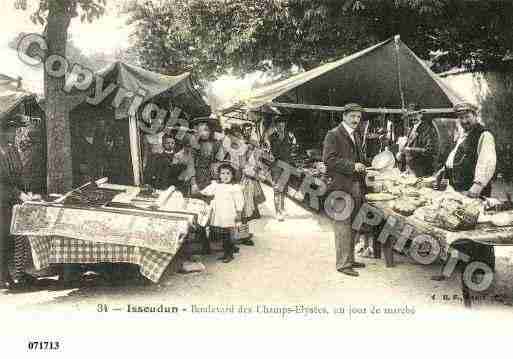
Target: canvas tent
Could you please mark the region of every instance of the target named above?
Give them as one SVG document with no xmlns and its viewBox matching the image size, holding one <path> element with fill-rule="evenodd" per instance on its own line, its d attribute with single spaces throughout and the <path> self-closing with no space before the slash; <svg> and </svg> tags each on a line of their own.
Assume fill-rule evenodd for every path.
<svg viewBox="0 0 513 359">
<path fill-rule="evenodd" d="M 143 183 L 142 172 L 141 141 L 137 123 L 141 107 L 150 102 L 155 103 L 161 108 L 169 111 L 171 106 L 179 108 L 185 118 L 208 116 L 210 112 L 210 108 L 205 102 L 198 91 L 194 87 L 189 72 L 176 76 L 168 76 L 152 72 L 139 67 L 120 62 L 116 62 L 95 73 L 95 79 L 103 78 L 102 88 L 106 89 L 113 84 L 115 89 L 97 106 L 84 101 L 74 108 L 70 115 L 73 125 L 99 120 L 105 121 L 115 125 L 122 129 L 129 139 L 129 152 L 133 179 L 132 183 L 139 185 Z M 122 94 L 130 93 L 142 96 L 138 111 L 132 111 L 133 99 Z M 81 135 L 77 131 L 77 126 L 71 126 L 76 129 L 73 134 L 74 140 Z M 94 92 L 96 87 L 94 83 L 90 88 Z M 80 151 L 73 151 L 80 155 Z"/>
<path fill-rule="evenodd" d="M 117 84 L 118 89 L 122 88 L 137 94 L 143 94 L 143 103 L 150 101 L 159 102 L 159 97 L 165 98 L 173 102 L 173 105 L 178 106 L 193 117 L 206 116 L 210 115 L 210 108 L 204 101 L 199 93 L 194 87 L 191 78 L 190 73 L 187 72 L 177 76 L 169 76 L 149 71 L 139 67 L 121 62 L 116 62 L 99 71 L 95 75 L 100 76 L 104 79 L 104 87 L 111 83 Z M 124 101 L 115 111 L 115 115 L 116 119 L 125 118 L 129 117 L 129 101 Z"/>
<path fill-rule="evenodd" d="M 36 100 L 35 95 L 22 91 L 5 90 L 0 92 L 0 121 L 2 121 L 13 113 L 17 111 L 19 106 L 25 103 L 30 102 L 35 102 Z"/>
<path fill-rule="evenodd" d="M 239 106 L 252 110 L 260 108 L 264 105 L 287 108 L 338 111 L 347 103 L 356 102 L 365 107 L 367 112 L 382 113 L 401 113 L 409 103 L 416 103 L 422 108 L 432 113 L 450 113 L 454 104 L 460 101 L 459 97 L 447 86 L 396 36 L 366 49 L 333 62 L 327 63 L 309 71 L 303 72 L 289 78 L 255 90 L 239 100 Z"/>
</svg>

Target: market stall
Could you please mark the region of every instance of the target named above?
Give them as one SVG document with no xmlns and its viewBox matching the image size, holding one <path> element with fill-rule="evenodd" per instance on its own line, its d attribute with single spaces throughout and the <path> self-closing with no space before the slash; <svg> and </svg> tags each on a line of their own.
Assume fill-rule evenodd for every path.
<svg viewBox="0 0 513 359">
<path fill-rule="evenodd" d="M 72 140 L 72 159 L 74 190 L 54 201 L 46 202 L 28 202 L 15 207 L 11 229 L 13 235 L 26 236 L 28 241 L 17 240 L 17 243 L 29 243 L 24 250 L 17 251 L 17 258 L 28 253 L 37 270 L 53 264 L 120 263 L 131 263 L 139 265 L 141 274 L 156 282 L 183 245 L 186 238 L 190 238 L 198 224 L 199 213 L 207 207 L 203 202 L 193 199 L 177 199 L 178 192 L 172 191 L 174 205 L 162 201 L 159 195 L 171 195 L 168 191 L 149 193 L 143 188 L 144 136 L 149 132 L 154 136 L 151 120 L 143 118 L 142 111 L 149 103 L 165 115 L 160 118 L 164 125 L 169 118 L 186 119 L 210 114 L 210 109 L 194 86 L 189 73 L 173 76 L 163 75 L 117 61 L 94 74 L 94 81 L 86 91 L 74 91 L 69 100 L 72 109 L 70 113 Z M 93 182 L 102 177 L 109 177 L 110 184 Z M 111 89 L 101 94 L 97 93 L 103 88 Z M 144 133 L 141 128 L 151 128 Z M 100 98 L 99 103 L 90 99 Z M 16 258 L 18 264 L 24 261 Z"/>
<path fill-rule="evenodd" d="M 95 80 L 88 91 L 83 92 L 80 103 L 75 106 L 70 113 L 72 140 L 72 153 L 74 186 L 78 187 L 86 182 L 84 178 L 97 179 L 106 176 L 114 183 L 140 186 L 144 184 L 143 171 L 145 159 L 149 150 L 149 138 L 158 139 L 170 117 L 186 120 L 211 114 L 210 108 L 196 88 L 188 72 L 175 76 L 164 75 L 122 62 L 115 62 L 94 74 Z M 151 114 L 144 118 L 143 111 L 150 104 Z M 89 99 L 98 97 L 102 100 L 99 104 Z M 98 93 L 102 88 L 113 89 L 104 93 Z"/>
<path fill-rule="evenodd" d="M 468 307 L 471 302 L 470 292 L 467 284 L 469 279 L 464 280 L 465 269 L 471 264 L 479 261 L 489 266 L 491 270 L 495 270 L 494 246 L 513 246 L 513 205 L 509 202 L 491 198 L 471 199 L 454 191 L 449 186 L 445 191 L 432 190 L 433 178 L 418 178 L 413 176 L 401 175 L 396 171 L 390 171 L 386 174 L 377 175 L 374 179 L 374 184 L 370 190 L 375 192 L 367 195 L 368 203 L 381 214 L 383 225 L 391 215 L 396 221 L 394 233 L 400 233 L 408 225 L 412 231 L 408 236 L 409 241 L 419 235 L 426 235 L 435 240 L 439 249 L 434 252 L 438 255 L 432 261 L 439 258 L 445 261 L 449 260 L 454 250 L 469 256 L 462 269 L 461 276 L 462 293 L 465 303 Z M 425 248 L 426 253 L 436 248 Z M 399 236 L 393 235 L 393 240 L 397 240 Z"/>
<path fill-rule="evenodd" d="M 459 96 L 442 82 L 416 54 L 403 43 L 398 35 L 380 43 L 348 56 L 322 65 L 309 71 L 301 72 L 289 78 L 260 87 L 242 95 L 221 111 L 228 116 L 240 117 L 262 123 L 277 113 L 288 117 L 287 130 L 295 134 L 298 148 L 294 150 L 293 165 L 297 170 L 292 186 L 299 185 L 309 176 L 320 177 L 322 145 L 326 133 L 339 123 L 344 106 L 348 103 L 357 103 L 364 107 L 363 121 L 358 131 L 364 139 L 364 146 L 369 154 L 374 155 L 371 148 L 375 145 L 371 142 L 384 141 L 376 146 L 381 152 L 386 146 L 394 146 L 401 128 L 405 133 L 408 128 L 405 119 L 409 105 L 414 104 L 422 111 L 425 122 L 419 129 L 419 137 L 425 136 L 430 138 L 436 149 L 428 161 L 431 165 L 421 171 L 423 175 L 436 170 L 448 154 L 449 149 L 453 148 L 456 125 L 451 119 L 454 104 L 461 102 Z M 379 129 L 382 133 L 372 131 L 378 122 L 383 122 Z M 300 189 L 296 186 L 295 191 Z"/>
<path fill-rule="evenodd" d="M 145 191 L 138 187 L 99 183 L 89 183 L 51 202 L 28 202 L 15 206 L 11 228 L 11 234 L 26 236 L 30 244 L 33 261 L 36 271 L 54 264 L 84 264 L 109 262 L 114 263 L 131 263 L 140 266 L 140 274 L 157 283 L 164 271 L 187 240 L 194 236 L 195 228 L 206 225 L 209 217 L 209 207 L 200 200 L 183 198 L 181 194 L 172 187 L 165 191 Z"/>
<path fill-rule="evenodd" d="M 372 156 L 391 159 L 389 163 L 379 169 L 392 169 L 396 163 L 392 145 L 398 145 L 398 136 L 408 137 L 413 113 L 422 113 L 422 122 L 416 128 L 416 138 L 422 138 L 434 148 L 430 157 L 414 163 L 412 170 L 419 178 L 400 178 L 398 169 L 394 174 L 386 173 L 384 186 L 368 176 L 366 180 L 369 187 L 377 193 L 367 199 L 372 207 L 384 213 L 383 217 L 393 216 L 410 225 L 418 232 L 433 236 L 440 244 L 442 257 L 454 248 L 470 247 L 471 260 L 482 260 L 494 267 L 493 245 L 513 245 L 513 219 L 511 212 L 504 211 L 498 215 L 504 218 L 505 226 L 498 226 L 497 217 L 492 217 L 485 210 L 491 199 L 480 201 L 476 207 L 482 215 L 466 212 L 466 200 L 444 191 L 433 191 L 431 183 L 423 183 L 420 177 L 429 177 L 444 163 L 450 150 L 454 147 L 459 128 L 454 120 L 453 106 L 462 101 L 458 95 L 448 87 L 396 36 L 359 52 L 280 81 L 256 89 L 242 96 L 224 111 L 231 116 L 238 116 L 246 110 L 246 118 L 260 121 L 274 115 L 269 109 L 288 116 L 287 128 L 296 135 L 302 156 L 290 163 L 294 169 L 289 180 L 288 195 L 307 209 L 322 213 L 326 192 L 326 185 L 330 183 L 321 157 L 323 140 L 327 131 L 336 126 L 341 118 L 340 114 L 347 103 L 359 103 L 364 109 L 361 125 L 357 132 L 363 139 L 364 147 Z M 476 221 L 464 227 L 457 227 L 463 213 Z M 391 247 L 385 249 L 385 260 L 390 261 L 393 257 Z M 468 288 L 463 286 L 465 297 L 468 305 Z M 435 199 L 453 196 L 441 202 Z M 317 191 L 318 197 L 311 197 Z"/>
</svg>

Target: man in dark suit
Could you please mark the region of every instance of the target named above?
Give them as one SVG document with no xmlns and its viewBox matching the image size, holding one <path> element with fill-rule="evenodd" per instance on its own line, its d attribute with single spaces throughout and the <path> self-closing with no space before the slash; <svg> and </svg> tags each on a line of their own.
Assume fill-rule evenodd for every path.
<svg viewBox="0 0 513 359">
<path fill-rule="evenodd" d="M 330 180 L 328 187 L 328 195 L 325 205 L 325 212 L 332 218 L 335 235 L 336 253 L 336 270 L 350 276 L 359 276 L 355 268 L 362 268 L 366 265 L 354 261 L 354 247 L 359 235 L 358 231 L 352 229 L 352 222 L 361 207 L 365 193 L 365 186 L 364 177 L 366 169 L 365 158 L 362 148 L 362 138 L 357 129 L 362 117 L 363 108 L 357 104 L 349 104 L 344 107 L 343 120 L 337 127 L 329 131 L 325 137 L 323 149 L 323 160 L 327 168 L 327 173 Z"/>
</svg>

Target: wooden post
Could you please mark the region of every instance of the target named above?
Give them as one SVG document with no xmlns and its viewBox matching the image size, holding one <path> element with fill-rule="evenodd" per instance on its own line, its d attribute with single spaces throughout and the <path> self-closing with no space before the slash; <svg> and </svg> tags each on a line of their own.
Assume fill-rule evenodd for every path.
<svg viewBox="0 0 513 359">
<path fill-rule="evenodd" d="M 131 156 L 134 181 L 134 185 L 138 186 L 142 185 L 143 181 L 142 170 L 142 163 L 140 147 L 140 139 L 139 130 L 137 124 L 137 119 L 135 115 L 129 115 L 129 128 L 130 150 Z"/>
<path fill-rule="evenodd" d="M 342 106 L 311 105 L 307 104 L 285 103 L 279 102 L 271 102 L 267 104 L 270 106 L 297 109 L 310 110 L 331 111 L 342 112 L 345 108 Z M 403 115 L 406 111 L 406 109 L 392 108 L 364 108 L 363 112 L 367 113 L 386 114 L 398 114 Z M 452 108 L 433 108 L 431 109 L 423 109 L 424 113 L 429 114 L 450 114 L 454 112 Z"/>
</svg>

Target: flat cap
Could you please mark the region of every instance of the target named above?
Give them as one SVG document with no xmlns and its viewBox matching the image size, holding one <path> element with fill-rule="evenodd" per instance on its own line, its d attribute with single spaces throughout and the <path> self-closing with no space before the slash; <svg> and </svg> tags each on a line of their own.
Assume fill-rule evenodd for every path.
<svg viewBox="0 0 513 359">
<path fill-rule="evenodd" d="M 352 112 L 364 112 L 364 110 L 362 106 L 356 103 L 349 103 L 344 106 L 342 111 L 343 113 Z"/>
<path fill-rule="evenodd" d="M 476 106 L 469 102 L 462 102 L 455 105 L 454 105 L 453 109 L 455 113 L 457 113 L 472 112 L 477 113 L 478 108 Z"/>
</svg>

